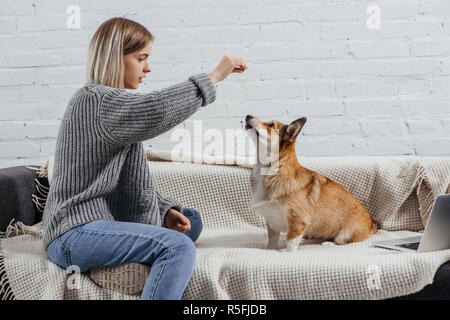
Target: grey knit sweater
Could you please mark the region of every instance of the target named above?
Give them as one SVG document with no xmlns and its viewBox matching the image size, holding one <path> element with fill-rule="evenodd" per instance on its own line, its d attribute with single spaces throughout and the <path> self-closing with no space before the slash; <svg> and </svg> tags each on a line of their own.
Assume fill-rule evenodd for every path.
<svg viewBox="0 0 450 320">
<path fill-rule="evenodd" d="M 216 92 L 213 82 L 205 72 L 191 77 L 186 81 L 159 91 L 147 93 L 132 93 L 126 90 L 113 88 L 89 82 L 76 92 L 69 102 L 60 126 L 57 138 L 52 179 L 43 216 L 43 240 L 45 249 L 58 236 L 78 225 L 101 219 L 132 222 L 164 226 L 164 216 L 170 207 L 182 211 L 182 205 L 178 200 L 163 196 L 155 188 L 149 170 L 142 142 L 160 135 L 186 120 L 200 108 L 214 101 Z"/>
</svg>

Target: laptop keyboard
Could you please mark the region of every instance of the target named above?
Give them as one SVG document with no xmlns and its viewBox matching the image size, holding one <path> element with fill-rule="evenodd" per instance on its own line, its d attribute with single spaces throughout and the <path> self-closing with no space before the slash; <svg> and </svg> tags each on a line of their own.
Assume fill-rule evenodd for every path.
<svg viewBox="0 0 450 320">
<path fill-rule="evenodd" d="M 395 245 L 397 246 L 410 249 L 417 250 L 419 246 L 420 242 L 413 242 L 415 243 L 410 243 L 399 245 Z"/>
</svg>

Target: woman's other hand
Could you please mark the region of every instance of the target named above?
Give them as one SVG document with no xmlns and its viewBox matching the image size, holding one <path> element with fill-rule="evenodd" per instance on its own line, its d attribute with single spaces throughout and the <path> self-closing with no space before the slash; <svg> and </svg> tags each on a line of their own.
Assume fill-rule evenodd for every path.
<svg viewBox="0 0 450 320">
<path fill-rule="evenodd" d="M 225 79 L 230 73 L 243 73 L 248 68 L 245 62 L 242 58 L 233 56 L 225 55 L 215 69 L 209 75 L 214 84 Z"/>
<path fill-rule="evenodd" d="M 164 219 L 166 227 L 183 233 L 191 229 L 190 220 L 187 218 L 180 212 L 172 208 L 170 208 L 166 214 Z"/>
</svg>

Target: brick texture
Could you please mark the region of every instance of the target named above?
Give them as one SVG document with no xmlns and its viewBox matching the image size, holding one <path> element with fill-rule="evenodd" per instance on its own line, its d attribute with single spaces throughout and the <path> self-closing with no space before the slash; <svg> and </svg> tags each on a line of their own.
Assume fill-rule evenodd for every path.
<svg viewBox="0 0 450 320">
<path fill-rule="evenodd" d="M 251 114 L 265 120 L 276 120 L 287 123 L 303 116 L 309 118 L 296 147 L 297 154 L 308 156 L 389 155 L 450 156 L 450 6 L 447 0 L 258 0 L 207 1 L 203 0 L 128 1 L 42 0 L 0 0 L 0 167 L 28 164 L 40 164 L 53 153 L 60 122 L 70 96 L 84 83 L 86 56 L 89 40 L 100 24 L 110 17 L 124 16 L 144 24 L 156 37 L 150 62 L 152 70 L 137 92 L 157 90 L 184 80 L 196 73 L 212 71 L 224 54 L 242 56 L 250 67 L 244 75 L 233 74 L 218 85 L 216 102 L 200 110 L 184 123 L 154 139 L 143 142 L 147 145 L 169 150 L 180 143 L 180 129 L 190 133 L 191 145 L 202 138 L 194 135 L 194 122 L 202 121 L 203 147 L 207 149 L 210 137 L 222 137 L 223 150 L 217 150 L 218 154 L 227 152 L 226 129 L 243 129 L 245 115 Z M 68 29 L 68 21 L 73 14 L 67 11 L 72 4 L 80 7 L 80 29 Z M 367 22 L 371 18 L 366 9 L 374 4 L 380 8 L 380 28 L 371 28 Z M 245 143 L 245 155 L 255 150 L 245 135 L 236 139 L 235 144 Z"/>
</svg>

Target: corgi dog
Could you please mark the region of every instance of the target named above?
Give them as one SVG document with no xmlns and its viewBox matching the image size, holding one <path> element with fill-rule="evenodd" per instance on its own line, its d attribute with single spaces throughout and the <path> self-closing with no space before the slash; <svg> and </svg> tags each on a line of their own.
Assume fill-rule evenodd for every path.
<svg viewBox="0 0 450 320">
<path fill-rule="evenodd" d="M 367 211 L 360 201 L 342 186 L 336 182 L 321 174 L 303 167 L 298 161 L 295 151 L 296 139 L 306 122 L 306 117 L 299 118 L 288 125 L 275 121 L 263 122 L 254 116 L 246 115 L 245 131 L 256 145 L 256 163 L 251 172 L 252 209 L 265 218 L 269 238 L 266 249 L 278 249 L 278 241 L 281 232 L 286 232 L 287 248 L 281 250 L 296 251 L 302 239 L 323 239 L 341 245 L 365 240 L 377 231 L 377 222 Z"/>
</svg>

